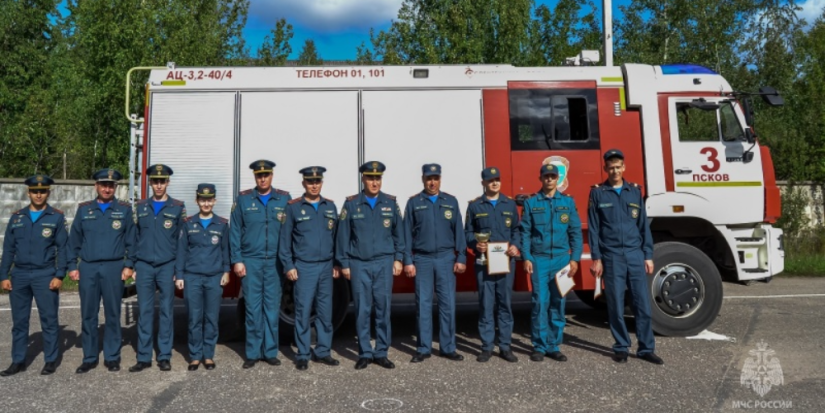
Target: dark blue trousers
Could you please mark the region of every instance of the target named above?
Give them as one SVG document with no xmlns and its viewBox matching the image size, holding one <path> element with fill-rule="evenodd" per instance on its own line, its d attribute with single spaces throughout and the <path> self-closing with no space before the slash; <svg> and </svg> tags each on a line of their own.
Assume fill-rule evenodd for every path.
<svg viewBox="0 0 825 413">
<path fill-rule="evenodd" d="M 188 344 L 190 356 L 190 362 L 214 358 L 218 335 L 219 314 L 223 289 L 220 283 L 222 273 L 208 276 L 195 274 L 187 274 L 184 283 L 184 296 L 188 311 Z"/>
<path fill-rule="evenodd" d="M 25 363 L 29 336 L 29 325 L 33 298 L 36 303 L 42 331 L 44 358 L 44 362 L 54 362 L 58 357 L 58 340 L 59 330 L 58 321 L 59 291 L 49 290 L 49 285 L 54 278 L 54 269 L 35 271 L 16 270 L 12 272 L 12 290 L 9 294 L 13 321 L 12 334 L 12 363 Z"/>
<path fill-rule="evenodd" d="M 531 327 L 531 339 L 534 351 L 546 353 L 557 352 L 563 340 L 563 331 L 566 323 L 565 314 L 565 299 L 558 290 L 555 279 L 555 274 L 567 265 L 570 261 L 569 254 L 557 257 L 536 256 L 533 265 L 533 272 L 531 276 L 532 290 L 531 298 L 532 304 Z"/>
<path fill-rule="evenodd" d="M 295 265 L 298 273 L 293 292 L 295 305 L 295 339 L 297 347 L 297 360 L 309 360 L 311 352 L 311 330 L 310 319 L 313 306 L 315 306 L 316 314 L 315 324 L 317 341 L 314 351 L 315 356 L 320 358 L 329 356 L 333 334 L 332 317 L 332 300 L 333 282 L 332 271 L 333 265 L 331 260 L 322 262 L 310 262 L 296 261 Z"/>
<path fill-rule="evenodd" d="M 612 334 L 616 342 L 613 346 L 614 352 L 629 352 L 631 341 L 624 321 L 625 299 L 626 289 L 630 290 L 633 302 L 633 307 L 635 312 L 636 334 L 638 341 L 638 355 L 654 352 L 655 341 L 652 329 L 650 295 L 644 265 L 644 256 L 640 250 L 623 255 L 603 255 L 602 259 L 604 270 L 605 291 L 608 308 L 609 323 Z"/>
<path fill-rule="evenodd" d="M 456 349 L 455 333 L 456 329 L 455 320 L 455 302 L 456 276 L 453 270 L 455 259 L 455 253 L 450 251 L 439 255 L 414 255 L 414 264 L 416 268 L 415 289 L 418 334 L 417 335 L 417 352 L 429 355 L 432 351 L 433 321 L 433 296 L 435 291 L 438 302 L 439 324 L 439 349 L 442 354 L 454 353 Z"/>
<path fill-rule="evenodd" d="M 511 339 L 514 321 L 511 306 L 511 298 L 514 282 L 515 260 L 511 259 L 510 265 L 511 273 L 499 275 L 488 275 L 485 267 L 481 265 L 476 265 L 476 276 L 480 310 L 478 326 L 482 344 L 482 351 L 492 351 L 497 341 L 501 351 L 510 351 Z M 495 320 L 498 319 L 498 337 L 496 341 Z"/>
<path fill-rule="evenodd" d="M 151 362 L 153 350 L 155 291 L 159 292 L 158 346 L 157 361 L 170 360 L 173 343 L 173 319 L 174 283 L 173 279 L 175 262 L 173 261 L 156 267 L 142 261 L 137 261 L 135 265 L 136 276 L 137 300 L 139 312 L 137 327 L 138 332 L 137 355 L 137 362 Z"/>
<path fill-rule="evenodd" d="M 244 259 L 247 275 L 242 280 L 242 290 L 245 301 L 246 313 L 246 345 L 245 350 L 247 359 L 256 360 L 274 358 L 278 356 L 279 335 L 278 334 L 282 289 L 280 265 L 275 258 L 270 259 Z"/>
<path fill-rule="evenodd" d="M 350 260 L 351 280 L 355 304 L 356 322 L 359 350 L 359 358 L 386 358 L 391 342 L 391 328 L 390 317 L 393 277 L 392 272 L 394 260 L 392 256 L 387 256 L 368 261 L 362 261 L 355 259 Z M 376 316 L 376 344 L 374 350 L 370 342 L 371 334 L 370 335 L 371 315 L 374 305 Z"/>
<path fill-rule="evenodd" d="M 121 275 L 124 266 L 123 259 L 114 261 L 89 262 L 81 262 L 79 266 L 80 277 L 79 290 L 81 303 L 83 362 L 88 363 L 98 362 L 99 354 L 98 329 L 100 305 L 102 298 L 104 310 L 105 322 L 103 346 L 104 361 L 120 361 L 121 341 L 122 334 L 120 322 L 121 312 L 121 301 L 123 296 L 124 286 Z"/>
</svg>

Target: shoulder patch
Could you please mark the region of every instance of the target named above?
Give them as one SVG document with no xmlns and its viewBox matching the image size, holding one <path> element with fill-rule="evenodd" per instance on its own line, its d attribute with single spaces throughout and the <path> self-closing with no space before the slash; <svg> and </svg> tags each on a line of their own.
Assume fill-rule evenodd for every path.
<svg viewBox="0 0 825 413">
<path fill-rule="evenodd" d="M 353 195 L 349 196 L 345 199 L 348 201 L 352 201 L 355 200 L 358 196 L 358 194 Z"/>
<path fill-rule="evenodd" d="M 244 190 L 240 192 L 239 191 L 239 195 L 247 195 L 251 193 L 252 191 L 252 189 L 246 189 L 248 190 Z"/>
<path fill-rule="evenodd" d="M 291 194 L 287 191 L 279 189 L 275 189 L 273 188 L 275 193 L 282 195 L 289 195 Z"/>
<path fill-rule="evenodd" d="M 288 204 L 289 205 L 295 204 L 301 202 L 302 198 L 296 198 L 289 201 Z"/>
</svg>

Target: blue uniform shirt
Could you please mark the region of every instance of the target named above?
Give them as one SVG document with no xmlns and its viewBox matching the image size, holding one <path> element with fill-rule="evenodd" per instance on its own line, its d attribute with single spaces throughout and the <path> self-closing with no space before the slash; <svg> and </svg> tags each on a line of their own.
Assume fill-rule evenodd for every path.
<svg viewBox="0 0 825 413">
<path fill-rule="evenodd" d="M 115 199 L 104 212 L 96 200 L 89 201 L 79 204 L 69 235 L 69 246 L 67 254 L 69 271 L 76 270 L 78 266 L 78 257 L 85 262 L 92 262 L 124 260 L 124 267 L 133 268 L 135 259 L 136 227 L 133 217 L 131 205 L 126 202 L 121 202 Z"/>
<path fill-rule="evenodd" d="M 186 216 L 186 210 L 183 202 L 169 197 L 162 205 L 160 209 L 155 214 L 155 203 L 152 199 L 148 199 L 139 201 L 136 208 L 137 218 L 137 245 L 135 253 L 137 259 L 154 266 L 158 266 L 172 261 L 176 259 L 178 233 Z"/>
<path fill-rule="evenodd" d="M 195 275 L 212 276 L 230 271 L 229 246 L 229 228 L 228 221 L 224 218 L 214 215 L 208 228 L 203 228 L 198 214 L 185 219 L 179 232 L 176 261 L 175 265 L 177 274 L 185 280 L 187 276 Z"/>
<path fill-rule="evenodd" d="M 66 274 L 67 265 L 66 250 L 68 236 L 66 229 L 66 222 L 63 212 L 47 205 L 43 211 L 40 219 L 35 222 L 31 220 L 28 206 L 13 213 L 6 229 L 3 245 L 2 259 L 0 263 L 0 281 L 8 279 L 10 272 L 52 269 L 51 275 L 56 278 L 63 279 Z"/>
<path fill-rule="evenodd" d="M 562 255 L 571 254 L 571 261 L 580 261 L 583 247 L 581 223 L 573 198 L 558 191 L 550 199 L 542 192 L 533 195 L 525 201 L 520 230 L 522 238 L 522 255 L 525 260 L 534 261 L 535 256 L 557 257 Z"/>
<path fill-rule="evenodd" d="M 475 239 L 475 233 L 491 233 L 490 242 L 507 242 L 521 250 L 520 221 L 517 206 L 513 199 L 501 194 L 496 202 L 490 200 L 484 195 L 471 201 L 467 207 L 465 230 L 465 239 L 468 246 L 474 249 L 478 243 Z"/>
<path fill-rule="evenodd" d="M 295 269 L 295 260 L 306 262 L 320 262 L 332 260 L 334 256 L 334 239 L 338 219 L 336 206 L 333 201 L 325 198 L 316 203 L 309 203 L 302 197 L 289 202 L 286 212 L 286 219 L 281 228 L 281 242 L 279 248 L 279 257 L 285 272 Z"/>
<path fill-rule="evenodd" d="M 292 199 L 288 192 L 272 188 L 269 199 L 265 205 L 256 188 L 240 192 L 232 209 L 230 232 L 230 251 L 231 263 L 243 263 L 245 259 L 266 259 L 277 258 L 280 228 L 285 219 L 287 202 Z"/>
<path fill-rule="evenodd" d="M 405 243 L 406 249 L 404 265 L 413 265 L 412 254 L 437 254 L 452 251 L 457 253 L 455 263 L 466 264 L 466 241 L 462 232 L 463 224 L 457 199 L 452 195 L 442 192 L 436 195 L 436 201 L 432 202 L 429 195 L 422 191 L 409 199 L 406 206 L 404 218 Z"/>
<path fill-rule="evenodd" d="M 641 188 L 636 184 L 623 181 L 621 193 L 617 194 L 613 187 L 607 182 L 591 187 L 588 211 L 588 239 L 592 260 L 602 259 L 605 254 L 625 254 L 630 251 L 642 250 L 645 260 L 653 260 L 653 241 L 646 214 Z"/>
<path fill-rule="evenodd" d="M 342 208 L 336 236 L 336 259 L 342 268 L 349 268 L 350 259 L 369 261 L 380 257 L 391 256 L 396 261 L 403 261 L 405 253 L 403 223 L 399 207 L 394 196 L 389 195 L 379 192 L 374 209 L 370 207 L 366 196 L 362 193 L 348 197 Z"/>
</svg>

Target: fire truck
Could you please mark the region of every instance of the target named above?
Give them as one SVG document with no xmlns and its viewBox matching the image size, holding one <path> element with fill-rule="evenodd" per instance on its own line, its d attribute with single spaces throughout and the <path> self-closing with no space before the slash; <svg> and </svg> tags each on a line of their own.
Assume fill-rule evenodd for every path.
<svg viewBox="0 0 825 413">
<path fill-rule="evenodd" d="M 228 217 L 236 193 L 256 185 L 247 165 L 260 158 L 277 162 L 272 185 L 297 197 L 303 193 L 299 169 L 316 164 L 327 168 L 323 195 L 342 205 L 345 197 L 360 192 L 359 164 L 376 159 L 387 165 L 382 191 L 397 196 L 403 209 L 406 198 L 421 191 L 420 168 L 425 162 L 443 165 L 443 189 L 464 204 L 482 194 L 480 170 L 493 165 L 502 171 L 502 192 L 520 202 L 541 189 L 537 170 L 543 162 L 557 165 L 560 170 L 559 190 L 573 197 L 582 219 L 585 250 L 576 280 L 576 295 L 592 305 L 595 280 L 589 273 L 587 210 L 590 187 L 606 180 L 602 157 L 612 147 L 625 152 L 626 180 L 642 186 L 653 236 L 655 272 L 649 279 L 654 331 L 663 335 L 693 335 L 707 328 L 719 314 L 723 297 L 722 276 L 741 282 L 767 280 L 784 270 L 783 231 L 773 226 L 780 215 L 780 195 L 769 149 L 758 142 L 753 127 L 752 96 L 759 95 L 770 105 L 782 105 L 782 98 L 770 87 L 754 93 L 736 92 L 721 75 L 701 66 L 625 64 L 621 66 L 519 67 L 505 65 L 284 67 L 176 67 L 172 62 L 165 67 L 133 68 L 127 77 L 126 116 L 132 124 L 131 178 L 140 197 L 148 197 L 145 169 L 149 164 L 166 163 L 175 170 L 168 194 L 193 206 L 197 183 L 210 182 L 217 186 L 216 214 Z M 131 73 L 149 69 L 144 117 L 129 114 Z M 334 307 L 336 328 L 343 321 L 351 298 L 348 281 L 342 279 L 335 282 Z M 466 273 L 457 276 L 458 292 L 476 291 L 471 252 Z M 293 307 L 290 284 L 284 284 L 282 321 L 291 324 Z M 414 280 L 396 276 L 393 293 L 413 293 Z M 514 290 L 530 291 L 530 281 L 519 264 Z M 240 283 L 236 280 L 224 289 L 224 297 L 240 297 Z"/>
</svg>

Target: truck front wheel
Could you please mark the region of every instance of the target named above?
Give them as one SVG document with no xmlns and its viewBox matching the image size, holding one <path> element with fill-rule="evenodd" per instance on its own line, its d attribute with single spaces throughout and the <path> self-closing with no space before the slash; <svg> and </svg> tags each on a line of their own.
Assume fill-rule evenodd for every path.
<svg viewBox="0 0 825 413">
<path fill-rule="evenodd" d="M 651 293 L 652 326 L 656 333 L 667 336 L 689 336 L 697 334 L 711 325 L 718 315 L 721 308 L 723 295 L 721 277 L 715 264 L 700 250 L 690 245 L 678 242 L 663 242 L 655 245 L 653 259 L 655 267 L 653 275 L 648 280 Z"/>
</svg>

